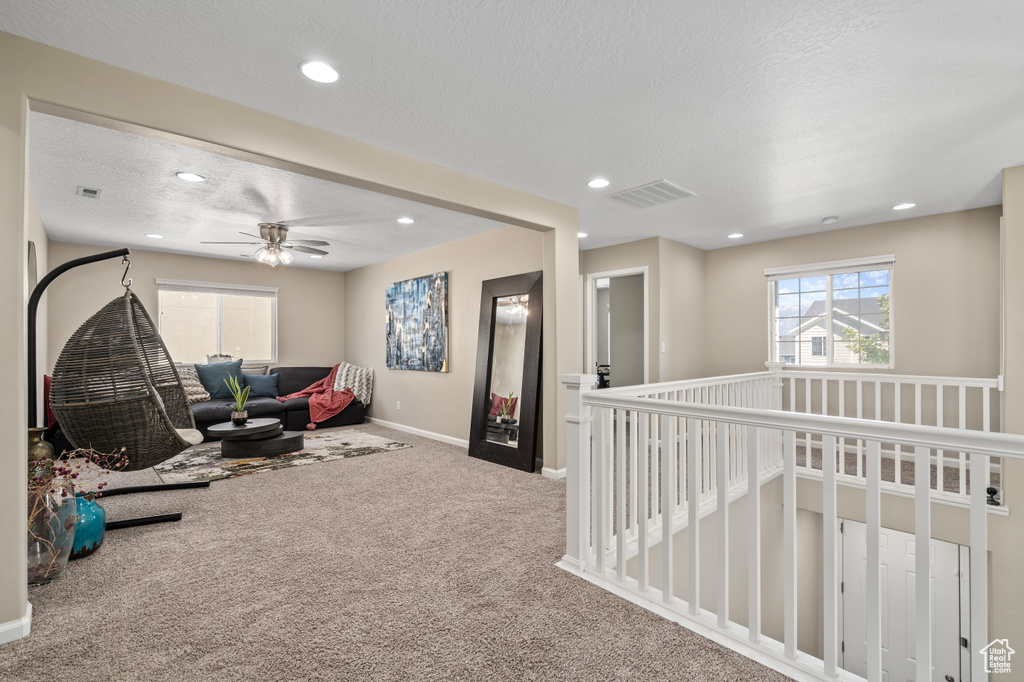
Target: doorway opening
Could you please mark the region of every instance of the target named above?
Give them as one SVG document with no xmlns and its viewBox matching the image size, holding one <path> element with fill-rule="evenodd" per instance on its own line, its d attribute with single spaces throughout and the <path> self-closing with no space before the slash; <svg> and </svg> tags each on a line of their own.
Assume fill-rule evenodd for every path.
<svg viewBox="0 0 1024 682">
<path fill-rule="evenodd" d="M 618 387 L 650 383 L 649 356 L 649 284 L 648 267 L 642 266 L 633 268 L 587 274 L 586 283 L 586 330 L 585 367 L 587 372 L 599 374 L 599 387 Z"/>
</svg>

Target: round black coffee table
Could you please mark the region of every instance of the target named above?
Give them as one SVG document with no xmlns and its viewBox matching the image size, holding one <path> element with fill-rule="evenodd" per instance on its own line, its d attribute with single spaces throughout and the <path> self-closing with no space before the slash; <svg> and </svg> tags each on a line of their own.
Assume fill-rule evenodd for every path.
<svg viewBox="0 0 1024 682">
<path fill-rule="evenodd" d="M 304 432 L 285 431 L 278 418 L 255 418 L 249 420 L 243 425 L 237 426 L 230 422 L 215 424 L 208 428 L 208 435 L 221 439 L 221 452 L 223 458 L 241 458 L 274 456 L 299 451 L 304 447 Z"/>
</svg>

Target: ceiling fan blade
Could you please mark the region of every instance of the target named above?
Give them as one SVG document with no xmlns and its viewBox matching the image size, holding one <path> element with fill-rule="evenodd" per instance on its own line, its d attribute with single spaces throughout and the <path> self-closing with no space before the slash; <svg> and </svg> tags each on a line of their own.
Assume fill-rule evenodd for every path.
<svg viewBox="0 0 1024 682">
<path fill-rule="evenodd" d="M 318 255 L 328 255 L 328 252 L 323 250 L 304 246 L 287 243 L 289 244 L 282 245 L 284 246 L 284 248 L 290 249 L 301 252 L 306 253 Z"/>
<path fill-rule="evenodd" d="M 228 241 L 204 241 L 200 244 L 221 244 L 244 245 L 260 245 L 265 243 L 261 241 L 259 242 L 250 242 Z"/>
<path fill-rule="evenodd" d="M 353 218 L 359 218 L 354 214 L 350 213 L 348 214 L 341 214 L 311 217 L 279 221 L 277 223 L 290 228 L 297 227 L 332 227 L 344 224 L 353 220 Z"/>
<path fill-rule="evenodd" d="M 256 235 L 249 233 L 244 232 L 240 232 L 240 234 L 247 236 L 253 237 L 257 239 L 264 239 L 260 235 Z"/>
<path fill-rule="evenodd" d="M 289 239 L 285 244 L 294 245 L 317 246 L 328 246 L 331 244 L 329 242 L 321 240 L 295 239 Z"/>
</svg>

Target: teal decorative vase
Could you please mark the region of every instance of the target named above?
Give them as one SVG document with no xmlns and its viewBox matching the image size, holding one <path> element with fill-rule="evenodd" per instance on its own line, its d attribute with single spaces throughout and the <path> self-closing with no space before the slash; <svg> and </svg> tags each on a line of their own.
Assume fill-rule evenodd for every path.
<svg viewBox="0 0 1024 682">
<path fill-rule="evenodd" d="M 73 544 L 77 514 L 76 498 L 72 490 L 63 488 L 52 492 L 30 492 L 28 498 L 28 544 L 27 548 L 28 568 L 28 585 L 48 583 L 60 576 L 66 565 Z"/>
<path fill-rule="evenodd" d="M 93 494 L 80 492 L 76 494 L 78 519 L 76 523 L 72 550 L 70 556 L 71 560 L 81 559 L 95 552 L 102 544 L 105 532 L 106 516 L 104 508 L 97 503 Z"/>
</svg>

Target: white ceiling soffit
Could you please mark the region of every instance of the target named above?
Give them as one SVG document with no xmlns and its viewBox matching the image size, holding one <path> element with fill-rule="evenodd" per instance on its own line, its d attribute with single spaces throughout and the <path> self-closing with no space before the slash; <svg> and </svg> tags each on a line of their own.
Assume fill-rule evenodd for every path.
<svg viewBox="0 0 1024 682">
<path fill-rule="evenodd" d="M 500 227 L 501 223 L 182 146 L 36 112 L 30 117 L 30 185 L 50 240 L 242 260 L 251 259 L 259 246 L 200 244 L 204 241 L 258 241 L 238 233 L 260 234 L 257 223 L 294 220 L 288 238 L 328 240 L 327 255 L 318 260 L 298 251 L 291 266 L 346 271 Z M 185 182 L 174 175 L 179 171 L 193 172 L 206 178 L 204 182 Z M 397 224 L 400 217 L 412 217 L 414 224 Z M 147 238 L 146 234 L 162 234 L 162 239 Z M 100 190 L 95 199 L 87 190 Z"/>
<path fill-rule="evenodd" d="M 501 4 L 394 0 L 354 3 L 319 0 L 254 5 L 247 0 L 189 0 L 160 4 L 122 0 L 58 1 L 0 0 L 0 29 L 579 208 L 587 248 L 660 235 L 704 248 L 727 246 L 727 234 L 740 231 L 754 241 L 1000 203 L 1002 168 L 1024 163 L 1023 13 L 1019 0 L 794 0 L 782 3 L 729 0 L 629 3 L 618 0 L 521 0 Z M 698 195 L 641 212 L 604 200 L 604 195 L 662 177 Z M 301 76 L 297 65 L 308 58 L 326 60 L 341 73 L 332 85 L 314 83 Z M 597 175 L 613 182 L 603 190 L 590 190 L 585 183 Z M 893 204 L 915 201 L 918 208 L 893 214 Z M 831 214 L 841 219 L 826 229 L 820 219 Z"/>
</svg>

